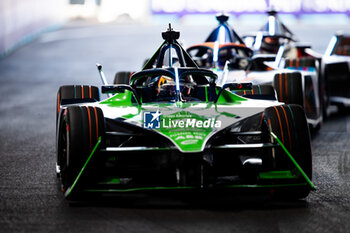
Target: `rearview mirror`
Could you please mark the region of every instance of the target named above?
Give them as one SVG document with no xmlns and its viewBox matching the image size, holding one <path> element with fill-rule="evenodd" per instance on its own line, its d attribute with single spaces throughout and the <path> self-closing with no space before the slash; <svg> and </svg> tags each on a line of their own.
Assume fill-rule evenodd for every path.
<svg viewBox="0 0 350 233">
<path fill-rule="evenodd" d="M 141 105 L 140 99 L 138 95 L 134 89 L 129 85 L 123 84 L 119 84 L 117 85 L 108 85 L 102 86 L 101 92 L 104 94 L 109 94 L 124 93 L 126 89 L 127 90 L 133 93 L 134 96 L 138 104 Z"/>
</svg>

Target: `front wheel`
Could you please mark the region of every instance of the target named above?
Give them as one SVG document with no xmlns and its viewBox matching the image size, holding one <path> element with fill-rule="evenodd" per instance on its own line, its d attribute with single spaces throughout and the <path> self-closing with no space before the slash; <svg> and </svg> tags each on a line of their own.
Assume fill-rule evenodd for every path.
<svg viewBox="0 0 350 233">
<path fill-rule="evenodd" d="M 303 170 L 310 180 L 312 179 L 312 158 L 310 136 L 306 117 L 304 111 L 301 106 L 295 105 L 283 105 L 281 106 L 276 106 L 265 109 L 264 114 L 264 118 L 269 132 L 273 132 L 279 139 Z M 273 149 L 271 156 L 273 170 L 290 170 L 295 169 L 295 165 L 291 161 L 285 152 L 281 147 Z M 310 189 L 307 185 L 300 188 L 289 188 L 278 190 L 276 190 L 276 196 L 285 198 L 294 199 L 304 198 L 309 194 Z M 275 139 L 271 138 L 272 142 L 275 142 Z"/>
<path fill-rule="evenodd" d="M 78 175 L 98 141 L 100 136 L 102 136 L 104 131 L 104 120 L 102 110 L 96 107 L 84 106 L 73 106 L 67 108 L 64 110 L 58 134 L 57 151 L 57 163 L 60 168 L 61 186 L 63 192 L 66 192 L 68 188 L 72 186 L 77 179 Z"/>
<path fill-rule="evenodd" d="M 93 86 L 81 85 L 66 85 L 60 87 L 57 94 L 56 111 L 56 124 L 58 120 L 58 116 L 60 112 L 61 106 L 66 104 L 83 103 L 100 101 L 100 93 L 98 87 Z"/>
</svg>

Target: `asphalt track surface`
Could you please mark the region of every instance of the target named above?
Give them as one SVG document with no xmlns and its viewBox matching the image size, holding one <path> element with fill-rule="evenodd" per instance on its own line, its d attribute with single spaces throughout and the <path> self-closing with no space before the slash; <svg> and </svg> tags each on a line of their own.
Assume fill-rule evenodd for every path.
<svg viewBox="0 0 350 233">
<path fill-rule="evenodd" d="M 178 196 L 149 196 L 116 198 L 108 197 L 81 204 L 69 205 L 63 198 L 55 172 L 55 104 L 58 87 L 64 84 L 84 84 L 101 85 L 95 66 L 95 61 L 103 64 L 108 80 L 112 81 L 115 71 L 139 69 L 145 58 L 150 57 L 162 41 L 159 32 L 166 27 L 131 25 L 98 25 L 76 22 L 68 24 L 59 30 L 48 34 L 18 50 L 0 62 L 0 232 L 192 232 L 320 232 L 350 232 L 350 113 L 334 114 L 324 124 L 321 130 L 312 138 L 313 162 L 313 181 L 318 189 L 303 200 L 290 202 L 284 201 L 272 201 L 267 198 L 253 195 L 213 199 L 206 197 L 185 198 Z M 300 26 L 292 28 L 300 39 L 311 42 L 322 52 L 333 32 L 342 27 L 316 27 Z M 178 26 L 187 45 L 204 40 L 211 27 L 184 27 Z M 242 33 L 246 28 L 238 28 Z"/>
</svg>

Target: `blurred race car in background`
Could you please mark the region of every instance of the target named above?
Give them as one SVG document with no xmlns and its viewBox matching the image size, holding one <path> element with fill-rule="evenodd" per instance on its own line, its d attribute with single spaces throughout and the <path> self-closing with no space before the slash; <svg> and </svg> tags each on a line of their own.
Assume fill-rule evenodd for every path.
<svg viewBox="0 0 350 233">
<path fill-rule="evenodd" d="M 286 46 L 292 44 L 298 40 L 293 33 L 281 22 L 277 15 L 277 11 L 271 10 L 267 12 L 268 16 L 267 21 L 261 28 L 258 32 L 254 32 L 249 35 L 244 35 L 243 38 L 244 41 L 247 46 L 257 52 L 262 53 L 268 53 L 277 54 L 278 51 L 281 45 Z"/>
<path fill-rule="evenodd" d="M 236 92 L 245 97 L 253 98 L 276 99 L 281 102 L 301 105 L 305 110 L 309 125 L 316 129 L 320 128 L 323 118 L 323 103 L 320 95 L 322 86 L 319 79 L 319 62 L 313 57 L 304 55 L 305 48 L 299 49 L 300 57 L 290 58 L 285 59 L 287 53 L 291 52 L 283 46 L 279 46 L 278 54 L 254 54 L 254 51 L 247 47 L 232 27 L 227 24 L 228 16 L 219 14 L 217 18 L 219 22 L 219 26 L 212 31 L 206 42 L 188 47 L 187 51 L 199 67 L 207 68 L 211 69 L 217 73 L 219 77 L 217 81 L 217 85 L 221 86 L 228 82 L 252 82 L 255 87 L 251 92 Z"/>
<path fill-rule="evenodd" d="M 108 85 L 102 71 L 102 65 L 97 65 L 103 83 L 102 92 L 108 94 L 108 98 L 101 101 L 98 87 L 84 85 L 60 86 L 57 97 L 57 118 L 56 122 L 57 142 L 57 163 L 56 170 L 61 181 L 63 193 L 68 200 L 81 193 L 116 193 L 176 190 L 207 190 L 224 191 L 242 189 L 259 189 L 282 197 L 297 198 L 305 198 L 314 187 L 311 181 L 312 171 L 312 158 L 310 141 L 306 118 L 303 109 L 297 105 L 286 105 L 274 100 L 258 100 L 241 97 L 231 92 L 236 90 L 251 91 L 252 83 L 227 82 L 221 86 L 216 85 L 217 74 L 207 69 L 198 68 L 196 64 L 178 42 L 179 33 L 170 29 L 162 34 L 164 42 L 140 72 L 136 72 L 131 76 L 128 84 Z"/>
<path fill-rule="evenodd" d="M 290 67 L 294 64 L 299 64 L 298 69 L 313 66 L 318 74 L 320 105 L 324 118 L 328 115 L 328 109 L 330 105 L 336 105 L 340 111 L 345 110 L 346 107 L 350 107 L 350 46 L 350 36 L 339 33 L 333 36 L 324 54 L 320 54 L 312 49 L 310 45 L 304 43 L 300 43 L 295 36 L 279 19 L 276 11 L 272 10 L 267 12 L 268 16 L 267 22 L 258 32 L 251 35 L 243 36 L 243 40 L 248 47 L 252 49 L 256 53 L 269 53 L 278 54 L 278 52 L 283 46 L 283 58 L 288 59 L 284 64 Z M 303 66 L 301 64 L 309 64 Z"/>
<path fill-rule="evenodd" d="M 336 105 L 343 111 L 345 107 L 350 107 L 350 40 L 350 35 L 346 35 L 339 33 L 332 37 L 328 46 L 323 56 L 319 56 L 322 60 L 322 75 L 325 83 L 326 103 L 332 105 Z"/>
</svg>

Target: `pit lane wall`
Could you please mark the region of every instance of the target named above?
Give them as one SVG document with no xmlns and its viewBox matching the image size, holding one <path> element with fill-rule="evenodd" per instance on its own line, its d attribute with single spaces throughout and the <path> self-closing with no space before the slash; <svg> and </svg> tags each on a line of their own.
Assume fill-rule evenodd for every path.
<svg viewBox="0 0 350 233">
<path fill-rule="evenodd" d="M 49 30 L 62 25 L 65 19 L 65 11 L 68 1 L 66 0 L 0 0 L 0 58 L 4 56 L 16 48 L 36 38 L 41 32 Z"/>
</svg>

